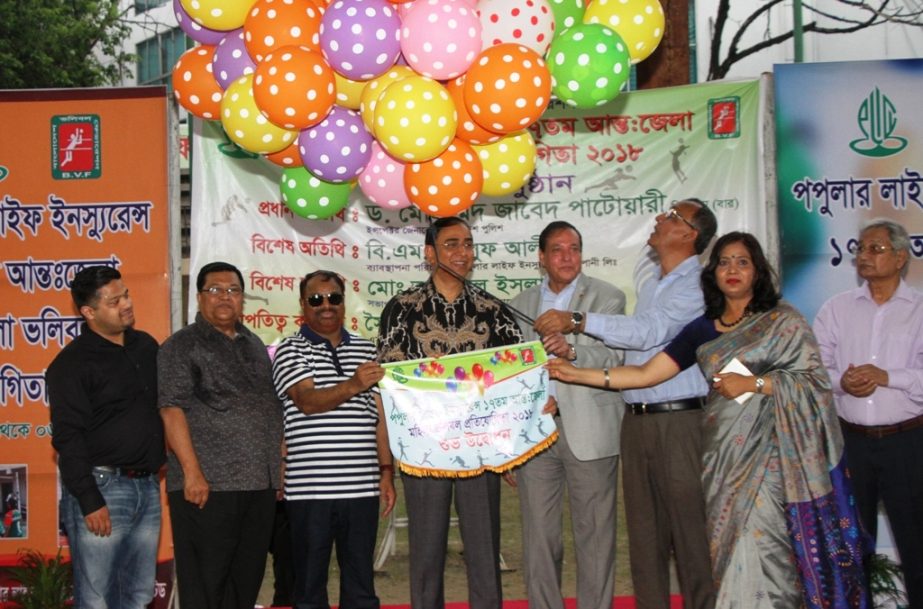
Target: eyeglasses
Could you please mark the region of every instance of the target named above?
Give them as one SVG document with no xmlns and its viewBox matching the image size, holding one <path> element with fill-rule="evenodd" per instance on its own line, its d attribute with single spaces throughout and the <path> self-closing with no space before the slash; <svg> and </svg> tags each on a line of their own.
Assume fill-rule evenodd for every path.
<svg viewBox="0 0 923 609">
<path fill-rule="evenodd" d="M 664 214 L 664 218 L 668 220 L 678 220 L 684 223 L 692 229 L 698 231 L 698 228 L 689 221 L 679 214 L 676 208 L 671 208 Z"/>
<path fill-rule="evenodd" d="M 325 299 L 332 306 L 340 306 L 344 301 L 344 297 L 342 293 L 332 293 L 323 294 L 317 293 L 309 295 L 305 300 L 311 307 L 316 308 L 321 306 Z"/>
<path fill-rule="evenodd" d="M 474 250 L 474 243 L 470 241 L 453 240 L 449 240 L 439 245 L 449 252 L 454 252 L 462 249 L 467 252 L 470 252 Z"/>
<path fill-rule="evenodd" d="M 894 250 L 893 246 L 890 246 L 877 243 L 865 244 L 852 242 L 848 248 L 849 252 L 854 255 L 859 255 L 863 253 L 868 253 L 872 255 L 879 255 L 889 250 Z"/>
<path fill-rule="evenodd" d="M 206 293 L 212 296 L 227 295 L 231 297 L 235 297 L 240 295 L 244 292 L 242 288 L 237 286 L 233 286 L 225 288 L 217 286 L 212 286 L 201 290 L 201 293 Z"/>
</svg>

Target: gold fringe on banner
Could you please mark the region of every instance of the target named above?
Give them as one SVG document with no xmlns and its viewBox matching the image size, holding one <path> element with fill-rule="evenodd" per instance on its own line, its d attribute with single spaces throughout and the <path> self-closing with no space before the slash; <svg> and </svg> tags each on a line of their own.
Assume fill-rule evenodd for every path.
<svg viewBox="0 0 923 609">
<path fill-rule="evenodd" d="M 467 478 L 479 475 L 486 471 L 492 471 L 499 474 L 512 469 L 525 462 L 534 456 L 550 447 L 558 438 L 559 433 L 556 429 L 546 438 L 515 459 L 500 466 L 487 466 L 472 470 L 466 470 L 460 471 L 414 467 L 399 461 L 400 472 L 419 477 L 456 478 Z"/>
</svg>

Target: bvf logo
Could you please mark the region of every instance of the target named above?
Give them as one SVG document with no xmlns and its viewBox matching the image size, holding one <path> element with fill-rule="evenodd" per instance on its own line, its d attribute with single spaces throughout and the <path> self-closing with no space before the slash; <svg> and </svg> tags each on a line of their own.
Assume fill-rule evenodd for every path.
<svg viewBox="0 0 923 609">
<path fill-rule="evenodd" d="M 740 98 L 736 96 L 709 100 L 708 107 L 708 138 L 713 139 L 724 139 L 740 137 Z"/>
<path fill-rule="evenodd" d="M 51 131 L 52 175 L 54 179 L 92 179 L 99 178 L 101 174 L 101 152 L 100 119 L 98 115 L 61 115 L 52 117 Z"/>
</svg>

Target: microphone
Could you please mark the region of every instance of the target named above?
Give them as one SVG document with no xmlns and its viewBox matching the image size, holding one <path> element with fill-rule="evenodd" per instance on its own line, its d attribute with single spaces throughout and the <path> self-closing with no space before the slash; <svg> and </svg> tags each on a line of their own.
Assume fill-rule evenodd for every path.
<svg viewBox="0 0 923 609">
<path fill-rule="evenodd" d="M 512 314 L 528 324 L 530 327 L 534 325 L 535 320 L 486 290 L 470 282 L 468 279 L 441 262 L 438 255 L 438 248 L 434 247 L 434 253 L 437 267 L 443 270 L 464 284 L 470 286 L 477 291 L 486 296 L 498 302 Z"/>
</svg>

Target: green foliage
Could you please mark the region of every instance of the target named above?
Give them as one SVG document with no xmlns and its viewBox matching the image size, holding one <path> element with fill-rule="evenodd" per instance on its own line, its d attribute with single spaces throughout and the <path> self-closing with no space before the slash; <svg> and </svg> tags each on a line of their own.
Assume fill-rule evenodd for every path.
<svg viewBox="0 0 923 609">
<path fill-rule="evenodd" d="M 122 43 L 130 32 L 130 27 L 122 18 L 118 0 L 2 0 L 0 4 L 0 89 L 93 87 L 120 83 L 120 76 L 126 72 L 133 56 L 122 51 Z"/>
<path fill-rule="evenodd" d="M 900 566 L 884 554 L 874 554 L 869 565 L 869 584 L 871 595 L 874 600 L 876 608 L 884 606 L 889 601 L 899 604 L 904 601 L 904 595 L 897 586 L 898 582 L 902 580 L 902 572 Z"/>
<path fill-rule="evenodd" d="M 20 567 L 9 569 L 13 576 L 23 587 L 28 588 L 23 592 L 15 593 L 12 600 L 23 609 L 64 609 L 73 589 L 71 568 L 63 559 L 60 551 L 51 559 L 34 550 L 20 550 Z"/>
</svg>

